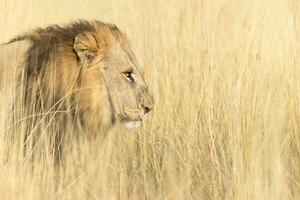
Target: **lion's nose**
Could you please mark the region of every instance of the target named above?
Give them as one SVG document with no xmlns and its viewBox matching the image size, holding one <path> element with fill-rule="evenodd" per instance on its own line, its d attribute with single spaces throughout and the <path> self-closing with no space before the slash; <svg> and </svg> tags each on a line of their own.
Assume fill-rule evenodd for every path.
<svg viewBox="0 0 300 200">
<path fill-rule="evenodd" d="M 142 105 L 143 110 L 144 108 L 144 113 L 146 114 L 150 112 L 153 108 L 154 104 L 153 105 L 153 101 L 150 97 L 150 99 L 147 100 L 149 101 L 144 101 Z"/>
<path fill-rule="evenodd" d="M 150 93 L 148 89 L 149 88 L 143 87 L 142 86 L 141 95 L 142 93 L 141 98 L 141 104 L 140 104 L 144 111 L 144 115 L 145 114 L 149 113 L 153 108 L 154 106 L 154 99 L 152 95 Z"/>
<path fill-rule="evenodd" d="M 153 109 L 153 106 L 144 106 L 143 104 L 143 107 L 145 114 L 149 112 Z"/>
</svg>

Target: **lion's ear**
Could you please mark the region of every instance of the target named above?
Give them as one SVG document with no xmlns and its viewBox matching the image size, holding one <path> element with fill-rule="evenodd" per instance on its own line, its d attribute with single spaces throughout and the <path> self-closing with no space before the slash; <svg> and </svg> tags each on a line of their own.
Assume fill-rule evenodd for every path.
<svg viewBox="0 0 300 200">
<path fill-rule="evenodd" d="M 92 64 L 96 57 L 99 52 L 98 45 L 96 40 L 93 35 L 88 33 L 83 33 L 85 34 L 80 34 L 76 35 L 74 42 L 74 49 L 78 56 L 81 63 L 82 64 Z"/>
</svg>

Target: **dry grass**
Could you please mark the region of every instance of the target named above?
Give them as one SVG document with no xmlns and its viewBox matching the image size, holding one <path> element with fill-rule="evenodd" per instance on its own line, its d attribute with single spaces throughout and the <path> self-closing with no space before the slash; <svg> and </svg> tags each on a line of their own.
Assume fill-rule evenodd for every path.
<svg viewBox="0 0 300 200">
<path fill-rule="evenodd" d="M 96 19 L 117 24 L 121 29 L 126 30 L 141 64 L 145 67 L 146 77 L 151 89 L 155 96 L 156 107 L 141 129 L 130 135 L 119 128 L 110 134 L 103 144 L 87 142 L 84 138 L 80 143 L 73 143 L 66 160 L 66 170 L 57 176 L 47 153 L 36 163 L 33 173 L 17 148 L 10 148 L 12 157 L 11 162 L 0 162 L 0 199 L 162 199 L 300 199 L 300 81 L 300 63 L 299 50 L 300 28 L 300 6 L 298 0 L 212 0 L 162 1 L 156 0 L 144 2 L 136 0 L 74 1 L 68 0 L 42 1 L 34 0 L 27 2 L 2 0 L 0 6 L 1 17 L 0 22 L 0 40 L 4 41 L 29 28 L 54 23 L 68 22 L 76 18 Z M 8 144 L 1 140 L 1 148 L 5 148 Z M 7 103 L 3 98 L 1 108 Z M 1 109 L 2 120 L 5 115 Z M 1 150 L 1 157 L 6 157 Z"/>
</svg>

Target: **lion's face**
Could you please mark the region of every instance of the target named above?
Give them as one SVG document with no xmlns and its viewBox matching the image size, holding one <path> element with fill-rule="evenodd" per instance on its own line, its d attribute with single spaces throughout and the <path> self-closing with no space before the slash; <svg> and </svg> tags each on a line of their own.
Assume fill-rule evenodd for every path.
<svg viewBox="0 0 300 200">
<path fill-rule="evenodd" d="M 113 96 L 112 101 L 113 108 L 115 112 L 114 116 L 120 121 L 128 128 L 136 128 L 143 119 L 145 114 L 149 112 L 153 107 L 153 98 L 149 92 L 148 88 L 144 80 L 143 73 L 142 69 L 138 67 L 135 57 L 129 48 L 117 45 L 110 49 L 110 50 L 106 57 L 99 64 L 105 83 L 109 89 L 109 95 Z"/>
<path fill-rule="evenodd" d="M 86 70 L 87 71 L 85 79 L 86 81 L 85 85 L 93 86 L 93 88 L 99 88 L 99 92 L 94 90 L 93 94 L 90 94 L 93 99 L 94 105 L 106 102 L 105 112 L 110 114 L 112 122 L 118 121 L 122 123 L 127 129 L 138 128 L 144 117 L 153 107 L 153 98 L 149 91 L 144 79 L 142 68 L 139 68 L 138 63 L 134 55 L 129 46 L 125 43 L 122 44 L 117 42 L 113 43 L 104 50 L 101 50 L 101 44 L 95 45 L 96 49 L 86 52 L 80 52 L 75 40 L 75 48 L 82 62 L 81 63 Z M 101 108 L 98 106 L 94 106 L 94 108 L 87 108 L 90 109 Z M 87 51 L 86 45 L 83 49 Z M 99 41 L 100 39 L 96 40 L 94 41 Z M 79 53 L 84 53 L 83 55 Z"/>
</svg>

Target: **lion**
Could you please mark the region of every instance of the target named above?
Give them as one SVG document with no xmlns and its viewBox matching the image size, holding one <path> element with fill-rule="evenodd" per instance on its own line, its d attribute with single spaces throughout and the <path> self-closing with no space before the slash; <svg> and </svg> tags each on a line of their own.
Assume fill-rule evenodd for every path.
<svg viewBox="0 0 300 200">
<path fill-rule="evenodd" d="M 17 68 L 16 86 L 14 98 L 9 108 L 12 113 L 6 129 L 15 133 L 19 131 L 25 132 L 25 141 L 32 134 L 38 135 L 49 130 L 56 134 L 55 143 L 61 139 L 66 132 L 88 133 L 90 135 L 104 137 L 116 124 L 121 124 L 130 129 L 139 128 L 146 114 L 153 109 L 154 101 L 145 81 L 143 69 L 139 65 L 136 57 L 132 50 L 126 35 L 115 25 L 94 20 L 93 21 L 80 20 L 66 25 L 52 25 L 45 28 L 39 28 L 14 38 L 2 46 L 0 50 L 7 46 L 22 42 L 26 43 L 23 49 L 24 61 Z M 22 125 L 18 124 L 25 121 Z"/>
</svg>

